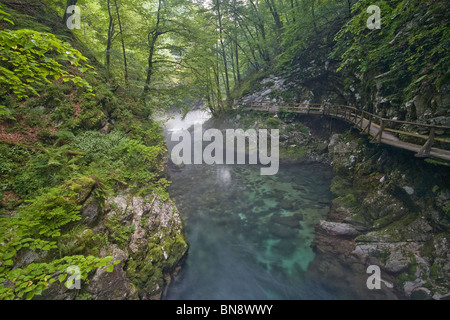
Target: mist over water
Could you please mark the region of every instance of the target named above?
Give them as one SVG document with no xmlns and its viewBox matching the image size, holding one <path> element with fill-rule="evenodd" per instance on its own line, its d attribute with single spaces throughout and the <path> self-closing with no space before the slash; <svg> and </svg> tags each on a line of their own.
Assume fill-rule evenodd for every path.
<svg viewBox="0 0 450 320">
<path fill-rule="evenodd" d="M 179 277 L 170 286 L 165 299 L 218 299 L 222 300 L 237 299 L 332 299 L 337 297 L 323 288 L 319 281 L 304 276 L 309 263 L 314 259 L 314 253 L 310 247 L 314 234 L 314 225 L 326 217 L 330 207 L 331 195 L 329 189 L 332 173 L 330 168 L 319 165 L 281 165 L 277 174 L 272 176 L 261 176 L 259 165 L 200 165 L 169 166 L 171 183 L 169 191 L 184 219 L 187 240 L 190 246 L 188 256 Z M 180 118 L 171 122 L 166 128 L 169 153 L 174 144 L 170 139 L 170 132 L 188 127 L 203 116 L 201 122 L 208 118 L 202 113 L 194 112 L 186 123 Z"/>
</svg>

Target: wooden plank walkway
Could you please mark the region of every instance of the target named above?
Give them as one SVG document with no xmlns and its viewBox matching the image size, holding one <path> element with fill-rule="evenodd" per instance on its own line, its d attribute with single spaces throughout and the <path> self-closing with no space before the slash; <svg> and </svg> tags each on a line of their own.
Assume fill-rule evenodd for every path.
<svg viewBox="0 0 450 320">
<path fill-rule="evenodd" d="M 380 117 L 376 115 L 352 106 L 323 104 L 302 104 L 298 103 L 286 104 L 281 105 L 272 103 L 253 103 L 246 106 L 246 109 L 265 112 L 287 112 L 308 115 L 322 115 L 340 119 L 352 124 L 364 134 L 368 134 L 373 138 L 371 143 L 381 143 L 407 150 L 414 152 L 416 157 L 432 157 L 450 162 L 450 138 L 437 136 L 436 131 L 443 132 L 450 136 L 450 127 L 388 119 Z M 413 128 L 421 132 L 405 131 L 405 127 Z M 439 147 L 432 147 L 435 143 L 439 143 Z M 423 132 L 429 133 L 425 136 Z"/>
</svg>

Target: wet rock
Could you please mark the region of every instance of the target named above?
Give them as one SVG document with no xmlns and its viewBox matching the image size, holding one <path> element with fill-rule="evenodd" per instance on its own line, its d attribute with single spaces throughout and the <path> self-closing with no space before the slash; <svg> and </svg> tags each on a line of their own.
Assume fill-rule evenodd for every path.
<svg viewBox="0 0 450 320">
<path fill-rule="evenodd" d="M 412 187 L 408 186 L 404 186 L 403 188 L 406 192 L 408 195 L 413 195 L 414 193 L 414 189 Z"/>
<path fill-rule="evenodd" d="M 417 279 L 413 281 L 409 281 L 405 282 L 404 287 L 403 286 L 404 291 L 407 296 L 411 296 L 412 293 L 419 288 L 426 282 L 420 279 Z"/>
<path fill-rule="evenodd" d="M 331 235 L 338 236 L 347 236 L 352 237 L 356 236 L 360 234 L 361 233 L 357 230 L 351 225 L 346 223 L 342 223 L 325 221 L 321 221 L 320 224 L 320 228 L 326 232 Z"/>
<path fill-rule="evenodd" d="M 96 224 L 94 228 L 89 228 L 75 236 L 74 243 L 84 244 L 97 232 L 122 232 L 133 230 L 132 234 L 121 243 L 113 244 L 100 249 L 100 257 L 113 256 L 114 260 L 121 260 L 119 264 L 115 265 L 112 272 L 107 272 L 105 267 L 96 269 L 94 273 L 89 276 L 88 283 L 83 282 L 80 290 L 69 290 L 62 284 L 57 281 L 51 284 L 40 298 L 54 300 L 73 299 L 78 298 L 100 300 L 158 299 L 162 297 L 170 280 L 179 270 L 188 248 L 184 235 L 184 227 L 179 213 L 173 202 L 164 200 L 155 194 L 145 197 L 136 197 L 125 194 L 108 199 L 103 210 L 94 210 L 95 201 L 84 194 L 83 198 L 87 199 L 83 208 L 85 223 Z M 112 227 L 107 222 L 114 221 L 119 216 L 119 223 Z M 113 230 L 117 227 L 121 230 Z"/>
</svg>

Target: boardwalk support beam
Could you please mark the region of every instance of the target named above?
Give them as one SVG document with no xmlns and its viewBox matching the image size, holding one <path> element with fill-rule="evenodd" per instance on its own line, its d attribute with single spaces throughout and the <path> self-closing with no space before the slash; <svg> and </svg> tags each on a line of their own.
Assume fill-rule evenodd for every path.
<svg viewBox="0 0 450 320">
<path fill-rule="evenodd" d="M 430 155 L 431 148 L 434 142 L 435 134 L 435 129 L 433 126 L 430 131 L 429 137 L 425 144 L 424 145 L 420 150 L 419 152 L 414 155 L 417 157 L 429 157 Z"/>
</svg>

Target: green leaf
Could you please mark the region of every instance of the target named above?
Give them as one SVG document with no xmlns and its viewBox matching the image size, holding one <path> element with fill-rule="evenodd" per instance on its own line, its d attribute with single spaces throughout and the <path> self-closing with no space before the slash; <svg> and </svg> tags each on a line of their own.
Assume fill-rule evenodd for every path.
<svg viewBox="0 0 450 320">
<path fill-rule="evenodd" d="M 13 264 L 13 260 L 10 259 L 6 261 L 3 263 L 5 266 L 12 266 Z"/>
<path fill-rule="evenodd" d="M 26 300 L 30 300 L 34 297 L 35 293 L 33 292 L 29 292 L 28 294 L 27 292 L 26 299 Z"/>
<path fill-rule="evenodd" d="M 15 250 L 8 252 L 3 255 L 3 259 L 8 260 L 10 259 L 16 254 L 16 250 Z"/>
<path fill-rule="evenodd" d="M 112 265 L 109 265 L 106 269 L 106 271 L 110 273 L 111 272 L 114 270 L 114 265 L 110 264 Z"/>
<path fill-rule="evenodd" d="M 61 283 L 66 279 L 67 275 L 68 274 L 61 274 L 58 278 L 58 279 L 60 282 Z"/>
</svg>

